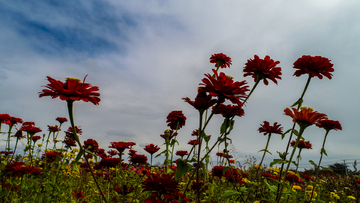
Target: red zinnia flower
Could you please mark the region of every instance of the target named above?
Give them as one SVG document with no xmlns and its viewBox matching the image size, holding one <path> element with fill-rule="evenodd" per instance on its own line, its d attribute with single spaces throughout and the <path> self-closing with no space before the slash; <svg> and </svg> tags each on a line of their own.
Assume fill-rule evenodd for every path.
<svg viewBox="0 0 360 203">
<path fill-rule="evenodd" d="M 223 171 L 225 167 L 223 166 L 214 166 L 212 169 L 212 175 L 220 178 L 223 176 Z"/>
<path fill-rule="evenodd" d="M 297 147 L 301 149 L 305 148 L 308 149 L 312 149 L 312 145 L 309 141 L 299 140 L 298 146 Z M 296 140 L 298 139 L 294 140 L 290 143 L 292 147 L 294 147 L 296 143 Z"/>
<path fill-rule="evenodd" d="M 188 97 L 182 99 L 184 100 L 191 105 L 196 109 L 200 111 L 203 111 L 207 109 L 217 103 L 217 101 L 216 99 L 212 99 L 212 96 L 208 95 L 204 92 L 199 92 L 195 99 L 195 101 L 191 101 Z"/>
<path fill-rule="evenodd" d="M 136 154 L 137 151 L 132 149 L 130 149 L 128 155 L 131 157 Z"/>
<path fill-rule="evenodd" d="M 96 105 L 98 105 L 100 101 L 99 95 L 101 94 L 95 91 L 99 91 L 99 89 L 97 86 L 91 86 L 91 84 L 87 83 L 85 83 L 86 76 L 85 75 L 84 82 L 82 82 L 81 83 L 79 79 L 71 78 L 67 78 L 65 83 L 47 76 L 47 80 L 51 83 L 44 86 L 49 89 L 43 89 L 42 92 L 39 92 L 39 97 L 48 96 L 52 96 L 50 97 L 55 98 L 60 97 L 61 100 L 67 100 L 65 101 L 71 100 L 73 101 L 82 100 L 86 102 L 91 102 Z"/>
<path fill-rule="evenodd" d="M 134 146 L 137 144 L 134 142 L 127 142 L 127 144 L 128 144 L 131 149 L 133 145 Z"/>
<path fill-rule="evenodd" d="M 73 194 L 72 194 L 75 198 L 80 199 L 82 199 L 86 197 L 84 194 L 84 192 L 77 191 Z"/>
<path fill-rule="evenodd" d="M 76 143 L 76 141 L 72 139 L 68 138 L 69 139 L 65 139 L 64 142 L 65 143 L 67 147 L 76 146 L 77 146 Z"/>
<path fill-rule="evenodd" d="M 229 99 L 232 103 L 237 104 L 241 104 L 240 100 L 242 100 L 247 97 L 246 92 L 249 91 L 248 86 L 243 86 L 247 83 L 246 82 L 245 80 L 241 82 L 235 82 L 230 78 L 226 77 L 225 73 L 221 72 L 220 75 L 213 69 L 214 75 L 215 73 L 216 78 L 214 78 L 209 74 L 205 74 L 206 78 L 202 79 L 203 83 L 200 83 L 200 85 L 204 85 L 203 87 L 199 87 L 198 91 L 199 93 L 204 92 L 208 92 L 210 96 L 217 96 L 219 101 L 224 101 L 224 99 Z"/>
<path fill-rule="evenodd" d="M 167 117 L 167 122 L 169 127 L 173 130 L 177 130 L 181 128 L 181 127 L 185 125 L 186 118 L 182 112 L 183 111 L 171 111 Z"/>
<path fill-rule="evenodd" d="M 278 176 L 272 175 L 269 173 L 263 172 L 262 176 L 266 178 L 271 178 L 272 179 L 277 180 L 280 178 Z"/>
<path fill-rule="evenodd" d="M 169 135 L 168 136 L 168 140 L 171 140 L 175 135 L 176 137 L 178 133 L 173 130 L 168 130 Z M 161 134 L 160 136 L 164 139 L 166 140 L 166 134 L 165 136 L 166 132 L 165 131 L 165 134 Z"/>
<path fill-rule="evenodd" d="M 301 177 L 307 181 L 312 180 L 310 181 L 314 181 L 311 176 L 310 176 L 306 174 L 300 174 Z"/>
<path fill-rule="evenodd" d="M 200 143 L 196 140 L 198 139 L 193 139 L 195 140 L 191 140 L 187 143 L 190 145 L 194 145 L 195 144 L 196 145 Z"/>
<path fill-rule="evenodd" d="M 265 121 L 264 122 L 259 129 L 258 128 L 259 133 L 264 133 L 264 135 L 270 134 L 271 133 L 280 134 L 284 133 L 282 131 L 282 127 L 280 127 L 281 125 L 276 122 L 275 122 L 272 127 L 271 125 L 270 127 L 269 122 Z"/>
<path fill-rule="evenodd" d="M 233 182 L 235 179 L 235 182 L 240 183 L 245 183 L 243 179 L 243 177 L 248 177 L 248 174 L 247 174 L 241 170 L 237 169 L 230 169 L 232 168 L 228 169 L 225 173 L 224 176 L 228 181 Z"/>
<path fill-rule="evenodd" d="M 0 114 L 0 123 L 8 123 L 9 120 L 11 116 L 8 114 Z"/>
<path fill-rule="evenodd" d="M 118 150 L 120 152 L 118 153 L 122 153 L 124 150 L 129 148 L 129 144 L 126 142 L 111 142 L 111 146 L 110 144 L 109 148 L 114 148 Z"/>
<path fill-rule="evenodd" d="M 106 152 L 112 157 L 113 156 L 119 155 L 119 152 L 112 149 Z"/>
<path fill-rule="evenodd" d="M 155 191 L 151 194 L 155 196 L 153 197 L 157 197 L 161 198 L 162 195 L 165 199 L 173 200 L 179 196 L 179 189 L 177 189 L 178 184 L 174 177 L 174 173 L 170 174 L 163 174 L 161 175 L 156 173 L 152 173 L 144 182 L 143 180 L 143 185 L 144 191 Z"/>
<path fill-rule="evenodd" d="M 188 151 L 184 150 L 178 150 L 180 151 L 176 151 L 176 155 L 179 156 L 183 157 L 184 156 L 188 155 Z"/>
<path fill-rule="evenodd" d="M 313 77 L 317 77 L 322 80 L 323 76 L 324 76 L 330 79 L 332 78 L 332 74 L 329 72 L 334 72 L 333 65 L 334 64 L 331 64 L 329 59 L 324 57 L 318 56 L 303 55 L 303 56 L 293 63 L 295 69 L 300 69 L 295 71 L 294 75 L 298 77 L 304 74 L 310 74 L 312 78 Z"/>
<path fill-rule="evenodd" d="M 216 53 L 218 54 L 213 54 L 210 58 L 210 63 L 214 63 L 216 68 L 217 66 L 218 68 L 218 66 L 222 68 L 230 67 L 231 64 L 232 66 L 232 62 L 231 58 L 222 53 Z"/>
<path fill-rule="evenodd" d="M 215 114 L 221 114 L 222 116 L 226 118 L 230 118 L 234 116 L 238 116 L 240 117 L 244 115 L 244 111 L 241 104 L 239 105 L 228 105 L 220 104 L 217 109 L 216 108 Z"/>
<path fill-rule="evenodd" d="M 81 135 L 82 133 L 82 129 L 79 128 L 81 127 L 75 126 L 76 133 Z M 67 133 L 73 134 L 74 132 L 71 126 L 70 126 L 67 131 L 64 132 Z"/>
<path fill-rule="evenodd" d="M 157 151 L 161 148 L 157 146 L 159 145 L 150 144 L 148 145 L 146 145 L 144 149 L 146 151 L 152 155 L 153 154 L 157 152 Z"/>
<path fill-rule="evenodd" d="M 61 158 L 61 154 L 60 152 L 52 151 L 50 152 L 46 152 L 46 153 L 42 155 L 42 159 L 43 159 L 45 158 L 47 162 L 53 162 L 55 161 L 57 156 L 60 156 Z"/>
<path fill-rule="evenodd" d="M 59 130 L 58 126 L 57 125 L 53 126 L 47 125 L 48 127 L 48 131 L 53 132 L 58 132 Z"/>
<path fill-rule="evenodd" d="M 92 152 L 94 152 L 98 150 L 99 146 L 96 140 L 92 139 L 87 139 L 89 140 L 85 140 L 84 143 L 84 149 L 86 149 Z"/>
<path fill-rule="evenodd" d="M 111 167 L 116 167 L 120 162 L 120 158 L 113 158 L 105 157 L 103 158 L 102 158 L 100 162 L 100 166 L 104 167 L 113 168 Z"/>
<path fill-rule="evenodd" d="M 287 174 L 285 179 L 292 183 L 298 183 L 299 181 L 299 177 L 297 175 L 293 174 Z"/>
<path fill-rule="evenodd" d="M 130 162 L 133 164 L 141 164 L 139 165 L 143 164 L 147 164 L 147 157 L 145 155 L 135 154 L 132 156 L 131 155 Z"/>
<path fill-rule="evenodd" d="M 21 125 L 26 126 L 35 126 L 35 122 L 28 121 L 26 122 L 25 122 Z"/>
<path fill-rule="evenodd" d="M 299 111 L 295 108 L 292 108 L 292 112 L 289 108 L 287 108 L 283 111 L 285 112 L 284 114 L 289 116 L 293 118 L 293 122 L 295 122 L 299 124 L 300 126 L 307 127 L 316 123 L 322 119 L 324 119 L 328 116 L 325 115 L 327 114 L 319 113 L 316 111 L 314 111 L 310 108 L 301 108 L 301 111 Z"/>
<path fill-rule="evenodd" d="M 24 131 L 32 135 L 34 134 L 43 131 L 39 128 L 31 125 L 23 125 L 20 130 L 23 131 Z"/>
<path fill-rule="evenodd" d="M 68 121 L 67 118 L 61 117 L 57 117 L 56 120 L 57 121 L 60 123 L 63 123 Z"/>
<path fill-rule="evenodd" d="M 32 136 L 31 139 L 35 142 L 40 139 L 41 139 L 41 136 Z"/>
<path fill-rule="evenodd" d="M 218 152 L 217 151 L 216 156 L 223 157 L 226 155 L 222 152 Z"/>
<path fill-rule="evenodd" d="M 13 125 L 13 126 L 19 123 L 23 123 L 23 120 L 21 118 L 11 117 L 9 119 L 9 123 L 7 124 L 12 125 Z"/>
<path fill-rule="evenodd" d="M 342 127 L 340 123 L 339 122 L 339 121 L 330 120 L 324 119 L 325 120 L 321 120 L 317 123 L 316 124 L 318 127 L 323 128 L 326 130 L 342 130 Z"/>
<path fill-rule="evenodd" d="M 243 72 L 244 71 L 245 72 L 244 77 L 249 76 L 251 75 L 254 79 L 255 82 L 262 79 L 265 85 L 269 85 L 268 84 L 267 78 L 268 79 L 272 80 L 276 85 L 277 83 L 276 79 L 281 79 L 280 75 L 282 75 L 280 67 L 275 67 L 281 62 L 272 60 L 268 55 L 264 59 L 260 59 L 257 55 L 254 55 L 254 59 L 249 59 L 245 65 Z"/>
</svg>

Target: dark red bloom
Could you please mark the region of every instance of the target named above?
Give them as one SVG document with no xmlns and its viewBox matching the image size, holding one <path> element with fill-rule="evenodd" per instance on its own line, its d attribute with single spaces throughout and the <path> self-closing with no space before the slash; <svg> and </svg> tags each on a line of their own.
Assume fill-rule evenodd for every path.
<svg viewBox="0 0 360 203">
<path fill-rule="evenodd" d="M 19 129 L 22 131 L 24 131 L 32 135 L 34 134 L 42 131 L 41 129 L 32 125 L 24 125 Z"/>
<path fill-rule="evenodd" d="M 269 85 L 268 84 L 267 78 L 268 79 L 272 80 L 276 85 L 277 83 L 276 79 L 281 79 L 280 75 L 282 75 L 280 67 L 275 67 L 280 63 L 279 61 L 275 61 L 268 56 L 264 56 L 266 57 L 264 59 L 260 59 L 257 55 L 254 55 L 254 59 L 249 59 L 245 65 L 243 72 L 244 71 L 245 72 L 244 77 L 248 76 L 252 76 L 253 77 L 255 82 L 262 79 L 265 85 Z"/>
<path fill-rule="evenodd" d="M 223 166 L 214 166 L 212 169 L 212 175 L 220 178 L 223 176 L 223 171 L 225 167 Z"/>
<path fill-rule="evenodd" d="M 245 80 L 241 82 L 235 82 L 230 78 L 226 77 L 225 73 L 221 72 L 220 75 L 214 70 L 213 69 L 214 75 L 215 73 L 216 78 L 213 77 L 209 74 L 205 74 L 206 78 L 202 79 L 203 83 L 199 84 L 204 86 L 203 87 L 199 87 L 198 91 L 199 93 L 203 92 L 207 92 L 211 96 L 217 96 L 219 101 L 224 101 L 225 99 L 229 99 L 232 103 L 240 105 L 242 100 L 246 98 L 247 97 L 246 92 L 249 91 L 248 86 L 244 86 L 246 85 L 246 81 Z"/>
<path fill-rule="evenodd" d="M 224 117 L 226 118 L 230 118 L 236 116 L 240 117 L 244 115 L 244 111 L 241 104 L 239 105 L 228 105 L 220 104 L 217 109 L 216 108 L 215 114 L 220 114 Z"/>
<path fill-rule="evenodd" d="M 233 182 L 235 179 L 235 182 L 240 183 L 244 183 L 246 182 L 242 179 L 249 176 L 247 175 L 249 174 L 247 174 L 241 170 L 237 169 L 230 169 L 232 168 L 228 169 L 225 173 L 224 176 L 229 182 Z"/>
<path fill-rule="evenodd" d="M 360 184 L 360 179 L 357 179 L 355 182 L 356 184 Z"/>
<path fill-rule="evenodd" d="M 124 150 L 129 148 L 129 144 L 126 142 L 111 142 L 111 146 L 110 144 L 109 148 L 116 148 L 114 149 L 118 150 L 119 153 L 122 153 Z"/>
<path fill-rule="evenodd" d="M 175 135 L 176 137 L 178 133 L 173 130 L 167 130 L 169 131 L 165 131 L 165 134 L 161 134 L 160 136 L 165 139 L 166 139 L 166 135 L 168 132 L 168 140 L 171 140 Z"/>
<path fill-rule="evenodd" d="M 84 82 L 80 82 L 80 79 L 70 78 L 66 78 L 66 82 L 65 83 L 59 80 L 56 80 L 48 76 L 47 77 L 47 78 L 50 83 L 45 86 L 45 87 L 49 89 L 43 89 L 42 92 L 39 92 L 39 97 L 48 96 L 52 96 L 50 97 L 55 98 L 59 97 L 61 100 L 65 100 L 67 101 L 71 100 L 73 101 L 82 100 L 86 102 L 91 102 L 96 105 L 98 105 L 100 101 L 99 95 L 101 94 L 95 91 L 99 91 L 99 89 L 97 86 L 91 86 L 91 84 L 87 83 L 85 83 L 86 76 L 85 75 Z"/>
<path fill-rule="evenodd" d="M 300 107 L 301 111 L 299 111 L 295 108 L 292 108 L 292 112 L 289 108 L 287 108 L 283 111 L 285 112 L 284 114 L 289 116 L 293 118 L 293 122 L 295 122 L 299 124 L 301 126 L 306 127 L 315 124 L 321 120 L 326 118 L 327 117 L 326 114 L 320 113 L 316 112 L 318 111 L 313 111 L 313 109 L 309 108 L 301 108 Z"/>
<path fill-rule="evenodd" d="M 23 120 L 20 118 L 14 117 L 10 117 L 9 119 L 9 123 L 7 124 L 11 125 L 15 125 L 19 123 L 23 123 Z"/>
<path fill-rule="evenodd" d="M 216 68 L 217 66 L 218 68 L 218 66 L 222 68 L 230 67 L 231 64 L 232 66 L 232 62 L 231 58 L 222 53 L 216 53 L 218 54 L 213 54 L 210 58 L 210 63 L 214 63 Z"/>
<path fill-rule="evenodd" d="M 181 128 L 185 125 L 186 118 L 183 113 L 182 111 L 171 111 L 167 117 L 167 121 L 165 121 L 169 124 L 166 126 L 168 126 L 173 130 L 177 130 Z"/>
<path fill-rule="evenodd" d="M 18 162 L 14 161 L 10 163 L 5 167 L 4 172 L 7 173 L 12 174 L 10 175 L 19 177 L 25 174 L 31 174 L 33 171 L 34 167 L 30 166 L 31 165 L 26 166 L 24 162 Z"/>
<path fill-rule="evenodd" d="M 196 140 L 198 139 L 194 139 L 192 140 L 191 140 L 187 143 L 190 145 L 194 145 L 195 144 L 196 145 L 200 143 Z"/>
<path fill-rule="evenodd" d="M 153 154 L 157 152 L 157 151 L 161 148 L 157 146 L 159 145 L 150 144 L 148 145 L 146 145 L 144 149 L 146 151 L 152 155 Z"/>
<path fill-rule="evenodd" d="M 99 146 L 96 140 L 92 139 L 87 139 L 89 140 L 85 140 L 84 143 L 84 149 L 86 149 L 92 152 L 96 152 L 98 150 Z"/>
<path fill-rule="evenodd" d="M 62 117 L 58 117 L 57 116 L 56 121 L 58 121 L 60 124 L 68 121 L 67 118 Z"/>
<path fill-rule="evenodd" d="M 118 194 L 125 195 L 129 194 L 135 190 L 134 187 L 130 186 L 132 187 L 127 187 L 125 184 L 123 188 L 121 188 L 117 186 L 114 187 L 114 191 L 118 193 Z"/>
<path fill-rule="evenodd" d="M 274 180 L 278 180 L 280 178 L 278 176 L 272 175 L 268 173 L 264 172 L 263 172 L 262 176 L 266 178 L 270 178 Z"/>
<path fill-rule="evenodd" d="M 111 168 L 112 167 L 116 167 L 120 162 L 120 158 L 112 158 L 104 157 L 106 158 L 102 158 L 100 162 L 100 166 L 105 167 Z"/>
<path fill-rule="evenodd" d="M 299 140 L 298 146 L 297 147 L 301 149 L 305 148 L 308 149 L 312 149 L 312 145 L 309 141 Z M 294 140 L 290 143 L 292 147 L 294 147 L 296 143 L 296 140 L 298 139 Z"/>
<path fill-rule="evenodd" d="M 57 125 L 53 126 L 48 125 L 48 131 L 53 132 L 58 132 L 59 130 L 58 126 Z"/>
<path fill-rule="evenodd" d="M 82 133 L 82 129 L 79 128 L 81 127 L 75 126 L 76 133 L 81 135 Z M 67 131 L 64 132 L 67 133 L 73 134 L 74 133 L 72 127 L 69 127 Z"/>
<path fill-rule="evenodd" d="M 130 162 L 133 164 L 138 164 L 142 165 L 143 164 L 147 164 L 147 157 L 145 155 L 135 154 L 132 156 L 131 155 Z"/>
<path fill-rule="evenodd" d="M 304 179 L 306 180 L 304 181 L 310 181 L 308 180 L 314 181 L 311 176 L 310 176 L 306 174 L 300 174 L 300 176 Z"/>
<path fill-rule="evenodd" d="M 106 152 L 112 157 L 113 156 L 119 155 L 119 152 L 112 149 Z"/>
<path fill-rule="evenodd" d="M 52 151 L 50 152 L 46 152 L 46 153 L 42 155 L 42 159 L 46 159 L 47 162 L 50 163 L 48 162 L 53 162 L 55 161 L 57 156 L 60 156 L 60 161 L 61 159 L 61 154 L 60 152 Z"/>
<path fill-rule="evenodd" d="M 69 139 L 65 139 L 64 142 L 65 143 L 67 147 L 76 146 L 77 146 L 76 143 L 76 141 L 72 139 L 68 138 Z"/>
<path fill-rule="evenodd" d="M 3 154 L 5 156 L 12 154 L 13 154 L 13 151 L 0 151 L 0 154 Z"/>
<path fill-rule="evenodd" d="M 27 121 L 23 123 L 22 126 L 35 126 L 35 122 Z"/>
<path fill-rule="evenodd" d="M 298 60 L 294 62 L 294 68 L 299 70 L 295 71 L 294 75 L 298 77 L 304 74 L 310 74 L 312 78 L 313 77 L 317 77 L 322 80 L 323 76 L 324 76 L 330 79 L 332 78 L 332 74 L 329 72 L 334 72 L 333 65 L 334 64 L 331 64 L 329 59 L 324 57 L 318 56 L 303 55 L 301 58 L 297 59 Z"/>
<path fill-rule="evenodd" d="M 131 149 L 133 145 L 134 146 L 137 144 L 134 142 L 127 142 L 127 144 L 128 144 Z"/>
<path fill-rule="evenodd" d="M 342 130 L 342 127 L 340 123 L 339 122 L 339 121 L 330 120 L 324 119 L 325 120 L 321 120 L 317 123 L 315 124 L 320 128 L 324 128 L 326 130 Z"/>
<path fill-rule="evenodd" d="M 188 155 L 188 151 L 184 150 L 178 150 L 180 151 L 176 151 L 176 155 L 179 156 L 183 157 L 184 156 Z"/>
<path fill-rule="evenodd" d="M 152 173 L 144 182 L 143 180 L 143 187 L 145 191 L 153 191 L 152 196 L 157 197 L 161 200 L 161 196 L 162 196 L 167 200 L 174 200 L 174 199 L 179 197 L 179 189 L 177 189 L 178 184 L 174 177 L 174 173 L 170 174 L 157 174 Z M 170 201 L 165 201 L 168 202 Z"/>
<path fill-rule="evenodd" d="M 8 123 L 11 116 L 8 114 L 0 114 L 0 124 L 3 123 L 9 124 Z"/>
<path fill-rule="evenodd" d="M 136 154 L 137 151 L 135 150 L 130 149 L 128 155 L 131 157 Z"/>
<path fill-rule="evenodd" d="M 283 133 L 282 128 L 280 124 L 277 124 L 277 122 L 274 123 L 273 126 L 270 126 L 269 123 L 270 122 L 264 121 L 260 128 L 258 129 L 259 133 L 264 133 L 264 135 L 271 134 L 269 133 L 281 134 Z"/>
<path fill-rule="evenodd" d="M 82 199 L 86 197 L 84 194 L 84 192 L 77 191 L 73 194 L 72 194 L 75 198 L 80 199 Z"/>
<path fill-rule="evenodd" d="M 199 92 L 195 99 L 195 101 L 191 101 L 188 97 L 182 99 L 184 100 L 191 105 L 196 109 L 200 111 L 203 111 L 207 109 L 217 103 L 217 101 L 216 99 L 212 99 L 212 96 L 208 95 L 204 92 Z"/>
<path fill-rule="evenodd" d="M 31 139 L 35 142 L 40 139 L 41 139 L 41 136 L 32 136 Z"/>
<path fill-rule="evenodd" d="M 222 152 L 217 152 L 216 155 L 220 157 L 224 157 L 225 154 Z"/>
<path fill-rule="evenodd" d="M 299 181 L 299 177 L 295 174 L 287 174 L 285 179 L 292 183 L 298 183 Z"/>
</svg>

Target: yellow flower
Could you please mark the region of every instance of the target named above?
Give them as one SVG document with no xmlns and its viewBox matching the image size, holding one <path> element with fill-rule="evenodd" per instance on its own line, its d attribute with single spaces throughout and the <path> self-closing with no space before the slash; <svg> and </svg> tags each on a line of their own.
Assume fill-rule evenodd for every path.
<svg viewBox="0 0 360 203">
<path fill-rule="evenodd" d="M 71 149 L 75 152 L 79 152 L 79 150 L 80 149 L 76 148 Z"/>
<path fill-rule="evenodd" d="M 334 192 L 330 192 L 330 198 L 335 199 L 340 199 L 340 197 Z"/>
<path fill-rule="evenodd" d="M 312 190 L 313 188 L 313 186 L 312 185 L 308 185 L 307 188 L 307 190 Z"/>
<path fill-rule="evenodd" d="M 347 198 L 350 199 L 355 200 L 357 199 L 353 196 L 348 196 Z"/>
<path fill-rule="evenodd" d="M 291 188 L 294 190 L 301 190 L 301 187 L 297 185 L 295 185 Z"/>
<path fill-rule="evenodd" d="M 42 147 L 44 145 L 40 143 L 36 144 L 40 147 Z"/>
<path fill-rule="evenodd" d="M 259 166 L 261 170 L 262 168 L 263 167 L 256 164 L 254 166 L 255 168 L 259 168 Z"/>
<path fill-rule="evenodd" d="M 254 203 L 260 203 L 260 201 L 254 201 Z"/>
</svg>

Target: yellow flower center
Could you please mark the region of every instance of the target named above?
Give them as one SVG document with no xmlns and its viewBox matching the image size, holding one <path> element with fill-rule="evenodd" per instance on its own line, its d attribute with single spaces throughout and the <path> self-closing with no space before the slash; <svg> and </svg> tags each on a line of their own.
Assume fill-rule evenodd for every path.
<svg viewBox="0 0 360 203">
<path fill-rule="evenodd" d="M 74 80 L 78 82 L 81 82 L 81 80 L 77 78 L 70 77 L 66 77 L 66 81 L 70 80 Z"/>
<path fill-rule="evenodd" d="M 229 79 L 233 79 L 235 78 L 229 75 L 226 75 L 226 78 Z"/>
<path fill-rule="evenodd" d="M 314 111 L 314 109 L 310 107 L 302 106 L 300 108 L 301 111 L 305 109 L 307 109 L 311 111 Z"/>
</svg>

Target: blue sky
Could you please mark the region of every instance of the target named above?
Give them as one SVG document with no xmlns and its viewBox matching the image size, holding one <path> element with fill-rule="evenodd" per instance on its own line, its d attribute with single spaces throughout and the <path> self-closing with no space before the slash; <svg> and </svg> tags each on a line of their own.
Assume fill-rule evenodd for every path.
<svg viewBox="0 0 360 203">
<path fill-rule="evenodd" d="M 233 64 L 230 69 L 222 69 L 226 74 L 231 75 L 238 81 L 247 80 L 250 86 L 254 84 L 251 77 L 244 78 L 242 70 L 246 61 L 256 54 L 263 58 L 267 55 L 279 62 L 283 75 L 277 86 L 271 82 L 268 86 L 260 84 L 245 107 L 245 116 L 234 121 L 236 125 L 230 137 L 233 141 L 234 155 L 242 164 L 246 155 L 253 155 L 259 160 L 262 154 L 256 152 L 265 147 L 266 137 L 256 131 L 264 120 L 281 123 L 286 130 L 292 126 L 292 120 L 283 114 L 283 110 L 295 102 L 300 95 L 306 81 L 306 76 L 293 77 L 292 63 L 303 55 L 318 55 L 329 58 L 334 65 L 333 80 L 313 78 L 303 104 L 328 115 L 329 119 L 339 120 L 344 130 L 331 132 L 325 145 L 329 156 L 323 159 L 324 165 L 348 159 L 350 163 L 358 158 L 359 131 L 357 106 L 359 101 L 359 60 L 360 42 L 358 36 L 360 31 L 359 14 L 360 3 L 356 1 L 317 0 L 293 1 L 197 1 L 62 1 L 58 3 L 43 0 L 32 3 L 25 1 L 0 1 L 0 89 L 2 93 L 0 111 L 27 121 L 33 121 L 46 133 L 47 125 L 55 125 L 57 116 L 67 117 L 66 102 L 56 99 L 38 97 L 38 93 L 47 82 L 46 75 L 61 80 L 70 77 L 82 78 L 88 73 L 87 82 L 99 86 L 102 100 L 99 106 L 82 102 L 75 102 L 75 123 L 83 128 L 82 140 L 95 138 L 104 149 L 113 141 L 133 141 L 137 143 L 136 151 L 147 154 L 142 148 L 147 144 L 154 143 L 164 148 L 160 136 L 167 127 L 165 122 L 167 114 L 174 110 L 182 110 L 187 118 L 186 126 L 179 131 L 180 150 L 189 149 L 187 142 L 193 138 L 189 135 L 198 125 L 198 113 L 180 98 L 186 97 L 195 98 L 198 86 L 205 73 L 210 73 L 213 66 L 209 61 L 210 55 L 221 52 L 232 58 Z M 313 144 L 313 149 L 302 152 L 303 160 L 300 167 L 310 168 L 309 159 L 318 161 L 324 130 L 313 126 L 306 131 L 304 137 Z M 282 140 L 274 135 L 268 148 L 274 155 L 266 157 L 265 164 L 278 157 L 276 151 L 284 151 L 287 139 Z M 222 118 L 215 116 L 206 133 L 217 137 Z M 153 161 L 161 161 L 160 157 Z"/>
</svg>

